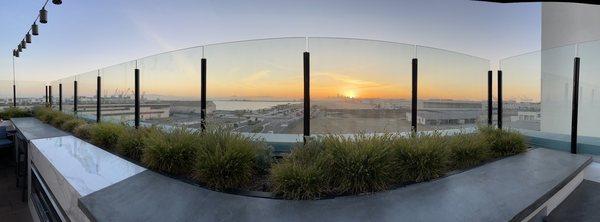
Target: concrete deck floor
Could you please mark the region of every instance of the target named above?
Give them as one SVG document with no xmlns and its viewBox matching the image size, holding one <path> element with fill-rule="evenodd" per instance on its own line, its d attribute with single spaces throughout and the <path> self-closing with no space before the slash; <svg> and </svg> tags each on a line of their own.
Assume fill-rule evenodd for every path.
<svg viewBox="0 0 600 222">
<path fill-rule="evenodd" d="M 15 165 L 11 163 L 9 156 L 10 153 L 5 150 L 1 150 L 0 155 L 0 221 L 15 222 L 28 222 L 32 221 L 27 202 L 21 202 L 21 189 L 16 187 Z"/>
<path fill-rule="evenodd" d="M 595 162 L 591 163 L 585 170 L 585 180 L 554 210 L 550 214 L 550 215 L 544 219 L 549 222 L 556 221 L 571 221 L 575 222 L 584 221 L 600 221 L 600 211 L 597 210 L 600 208 L 600 165 L 598 155 L 593 158 Z"/>
</svg>

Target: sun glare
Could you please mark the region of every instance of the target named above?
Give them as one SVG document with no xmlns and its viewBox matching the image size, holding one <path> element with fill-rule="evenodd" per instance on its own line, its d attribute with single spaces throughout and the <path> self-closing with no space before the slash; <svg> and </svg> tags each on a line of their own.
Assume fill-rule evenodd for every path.
<svg viewBox="0 0 600 222">
<path fill-rule="evenodd" d="M 355 98 L 357 97 L 357 93 L 354 91 L 352 90 L 348 90 L 346 91 L 342 94 L 346 97 L 351 98 Z"/>
</svg>

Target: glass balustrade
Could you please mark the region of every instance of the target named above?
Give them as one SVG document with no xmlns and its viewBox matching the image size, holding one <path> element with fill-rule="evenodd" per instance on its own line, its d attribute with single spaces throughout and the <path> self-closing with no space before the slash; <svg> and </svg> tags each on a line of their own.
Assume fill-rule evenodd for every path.
<svg viewBox="0 0 600 222">
<path fill-rule="evenodd" d="M 96 79 L 99 74 L 102 78 L 101 101 L 101 121 L 133 125 L 135 114 L 135 68 L 140 69 L 140 119 L 143 126 L 184 127 L 198 129 L 202 127 L 201 84 L 202 60 L 206 60 L 206 126 L 258 136 L 270 140 L 292 142 L 301 140 L 305 125 L 304 112 L 304 52 L 309 55 L 310 134 L 402 133 L 411 131 L 412 103 L 412 59 L 418 60 L 418 98 L 416 102 L 418 131 L 447 130 L 465 130 L 487 122 L 487 74 L 490 69 L 489 60 L 465 54 L 434 48 L 374 40 L 310 37 L 253 40 L 206 45 L 163 53 L 69 77 L 51 82 L 53 108 L 58 109 L 58 84 L 63 84 L 63 113 L 73 113 L 74 97 L 74 80 L 78 82 L 78 117 L 96 121 Z M 594 41 L 528 53 L 501 59 L 499 67 L 503 72 L 503 127 L 528 132 L 570 136 L 573 80 L 573 61 L 576 56 L 581 57 L 579 123 L 579 136 L 600 137 L 595 129 L 600 124 L 594 114 L 600 109 L 600 82 L 597 74 L 600 68 L 594 61 L 600 58 L 600 42 Z M 43 105 L 46 84 L 32 81 L 17 81 L 17 100 L 21 106 Z M 12 106 L 12 81 L 0 81 L 0 107 Z M 493 123 L 497 123 L 497 72 L 493 71 Z"/>
<path fill-rule="evenodd" d="M 457 129 L 462 130 L 474 127 L 479 124 L 487 124 L 487 75 L 490 64 L 489 60 L 450 51 L 428 47 L 418 46 L 416 54 L 418 59 L 418 90 L 417 113 L 417 126 L 419 131 Z"/>
</svg>

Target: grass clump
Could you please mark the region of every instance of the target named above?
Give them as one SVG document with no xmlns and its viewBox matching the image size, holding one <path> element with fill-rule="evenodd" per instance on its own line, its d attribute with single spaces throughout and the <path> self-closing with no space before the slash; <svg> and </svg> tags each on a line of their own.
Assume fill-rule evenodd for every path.
<svg viewBox="0 0 600 222">
<path fill-rule="evenodd" d="M 326 161 L 323 154 L 323 142 L 310 140 L 306 144 L 295 147 L 290 154 L 283 159 L 280 163 L 273 165 L 271 173 L 271 181 L 273 185 L 273 191 L 284 198 L 289 199 L 313 199 L 318 198 L 325 194 L 328 190 L 327 184 L 324 179 L 325 175 L 322 164 Z"/>
<path fill-rule="evenodd" d="M 54 111 L 49 108 L 45 107 L 37 107 L 34 111 L 34 116 L 35 116 L 41 121 L 45 123 L 50 123 L 55 116 L 56 115 Z"/>
<path fill-rule="evenodd" d="M 443 175 L 447 172 L 448 159 L 448 153 L 446 147 L 446 138 L 438 134 L 434 134 L 428 135 L 422 134 L 420 135 L 413 135 L 409 138 L 397 138 L 393 143 L 394 155 L 396 163 L 395 166 L 396 177 L 399 182 L 421 182 L 437 178 Z"/>
<path fill-rule="evenodd" d="M 73 134 L 77 137 L 81 139 L 86 140 L 90 139 L 92 131 L 93 125 L 94 124 L 84 124 L 82 125 L 76 126 L 73 130 Z"/>
<path fill-rule="evenodd" d="M 489 159 L 491 155 L 489 145 L 484 137 L 478 134 L 466 134 L 463 133 L 453 136 L 448 139 L 447 147 L 449 151 L 450 166 L 454 169 L 462 169 L 472 167 L 477 165 Z"/>
<path fill-rule="evenodd" d="M 90 139 L 92 143 L 96 145 L 104 148 L 109 150 L 113 150 L 116 144 L 120 137 L 126 130 L 125 126 L 123 125 L 111 123 L 100 123 L 92 125 L 90 132 Z"/>
<path fill-rule="evenodd" d="M 326 195 L 355 194 L 378 191 L 388 189 L 394 182 L 394 160 L 391 147 L 392 137 L 388 135 L 374 136 L 358 135 L 352 138 L 336 135 L 330 135 L 307 141 L 305 145 L 296 147 L 282 162 L 273 166 L 271 178 L 275 192 L 286 198 L 297 199 L 311 199 Z"/>
<path fill-rule="evenodd" d="M 389 135 L 377 136 L 366 136 L 361 134 L 350 138 L 339 136 L 327 136 L 323 138 L 324 148 L 326 155 L 326 160 L 324 164 L 327 178 L 333 191 L 338 194 L 353 194 L 386 190 L 394 182 L 393 177 L 394 164 L 390 145 L 392 140 Z"/>
<path fill-rule="evenodd" d="M 75 118 L 71 116 L 63 113 L 61 112 L 53 112 L 54 117 L 51 119 L 50 124 L 58 128 L 62 128 L 62 125 L 66 122 Z"/>
<path fill-rule="evenodd" d="M 263 143 L 244 136 L 238 133 L 234 133 L 229 131 L 215 130 L 210 130 L 202 133 L 201 145 L 198 150 L 196 162 L 194 166 L 194 177 L 208 186 L 219 190 L 244 187 L 250 184 L 254 175 L 258 173 L 257 171 L 266 166 L 259 167 L 258 164 L 259 159 L 264 166 L 269 164 L 265 157 L 266 155 L 271 156 L 268 152 L 267 146 Z"/>
<path fill-rule="evenodd" d="M 115 147 L 116 152 L 122 155 L 138 161 L 141 160 L 142 155 L 144 150 L 144 137 L 148 136 L 155 131 L 159 130 L 155 128 L 142 128 L 136 129 L 131 127 L 128 128 L 120 135 Z"/>
<path fill-rule="evenodd" d="M 0 112 L 0 118 L 3 119 L 7 119 L 23 117 L 28 117 L 32 116 L 32 113 L 30 111 L 16 107 L 9 107 Z"/>
<path fill-rule="evenodd" d="M 74 129 L 82 125 L 86 124 L 87 123 L 83 120 L 75 118 L 71 118 L 63 123 L 61 127 L 61 129 L 62 129 L 68 132 L 74 132 Z"/>
<path fill-rule="evenodd" d="M 191 172 L 195 163 L 198 147 L 201 142 L 199 133 L 194 132 L 184 129 L 176 129 L 171 132 L 167 133 L 159 130 L 151 131 L 143 138 L 144 150 L 141 160 L 144 164 L 151 168 L 176 175 L 183 175 Z"/>
<path fill-rule="evenodd" d="M 496 157 L 500 157 L 513 155 L 521 153 L 526 151 L 527 147 L 524 136 L 516 131 L 504 129 L 499 129 L 486 126 L 478 127 L 478 134 L 485 138 L 492 153 Z"/>
</svg>

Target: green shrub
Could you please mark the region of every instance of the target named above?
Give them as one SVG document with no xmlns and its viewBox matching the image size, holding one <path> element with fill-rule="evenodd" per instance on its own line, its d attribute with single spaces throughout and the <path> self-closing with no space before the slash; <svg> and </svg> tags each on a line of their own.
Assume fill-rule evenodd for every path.
<svg viewBox="0 0 600 222">
<path fill-rule="evenodd" d="M 420 182 L 438 178 L 446 173 L 448 161 L 448 154 L 446 146 L 446 138 L 438 134 L 434 134 L 432 135 L 415 135 L 409 138 L 398 138 L 394 140 L 393 145 L 396 167 L 397 179 L 401 182 Z"/>
<path fill-rule="evenodd" d="M 241 188 L 250 184 L 257 168 L 257 164 L 256 160 L 260 150 L 265 150 L 266 147 L 253 140 L 238 133 L 234 133 L 229 131 L 215 130 L 211 130 L 203 133 L 199 150 L 194 169 L 194 177 L 204 183 L 208 186 L 216 189 Z"/>
<path fill-rule="evenodd" d="M 287 199 L 313 199 L 318 198 L 330 191 L 324 178 L 326 177 L 322 167 L 325 160 L 324 156 L 323 143 L 319 141 L 308 140 L 306 144 L 295 147 L 290 154 L 285 157 L 280 163 L 273 165 L 271 172 L 271 180 L 273 188 L 273 192 Z"/>
<path fill-rule="evenodd" d="M 184 129 L 176 129 L 171 132 L 167 133 L 157 130 L 149 132 L 143 139 L 144 148 L 142 156 L 142 162 L 150 168 L 177 175 L 180 175 L 190 173 L 194 165 L 196 159 L 198 147 L 200 143 L 200 134 Z"/>
<path fill-rule="evenodd" d="M 258 175 L 265 175 L 269 174 L 273 160 L 272 150 L 271 148 L 266 146 L 266 143 L 262 142 L 263 143 L 259 143 L 256 147 L 255 156 L 254 172 Z"/>
<path fill-rule="evenodd" d="M 393 177 L 394 163 L 390 147 L 391 137 L 387 135 L 379 136 L 373 136 L 357 135 L 352 138 L 348 138 L 341 136 L 327 136 L 323 138 L 324 148 L 327 158 L 324 164 L 324 170 L 326 173 L 326 180 L 330 182 L 331 189 L 340 194 L 345 193 L 356 194 L 361 193 L 378 191 L 388 189 L 394 181 Z"/>
<path fill-rule="evenodd" d="M 144 137 L 149 136 L 150 132 L 159 130 L 155 128 L 142 128 L 136 129 L 131 127 L 126 129 L 120 137 L 116 145 L 116 151 L 120 154 L 128 157 L 135 160 L 140 160 L 142 156 L 144 147 Z"/>
<path fill-rule="evenodd" d="M 67 121 L 74 119 L 75 118 L 71 116 L 58 111 L 52 114 L 54 115 L 54 116 L 51 121 L 50 124 L 58 128 L 62 128 L 62 125 Z"/>
<path fill-rule="evenodd" d="M 49 108 L 43 107 L 39 107 L 34 110 L 34 115 L 41 121 L 45 123 L 50 123 L 53 117 L 55 116 L 54 111 L 53 111 Z"/>
<path fill-rule="evenodd" d="M 315 165 L 306 166 L 294 163 L 286 163 L 275 164 L 272 169 L 272 174 L 271 178 L 273 185 L 273 191 L 278 194 L 287 199 L 315 199 L 321 197 L 325 190 L 326 183 L 323 180 L 323 174 L 322 169 Z"/>
<path fill-rule="evenodd" d="M 62 124 L 61 129 L 62 129 L 68 132 L 74 132 L 74 129 L 79 126 L 86 124 L 86 123 L 84 120 L 76 118 L 73 118 L 66 121 Z"/>
<path fill-rule="evenodd" d="M 7 119 L 23 117 L 28 117 L 32 116 L 32 113 L 30 111 L 16 107 L 9 107 L 0 112 L 0 118 L 3 119 Z"/>
<path fill-rule="evenodd" d="M 479 164 L 488 159 L 489 159 L 490 155 L 489 145 L 484 137 L 478 134 L 461 134 L 456 135 L 449 138 L 447 146 L 450 152 L 449 158 L 451 167 L 455 169 L 460 169 L 472 167 Z"/>
<path fill-rule="evenodd" d="M 478 127 L 478 134 L 482 136 L 486 139 L 489 144 L 489 147 L 492 153 L 496 157 L 500 157 L 513 155 L 525 152 L 527 148 L 524 136 L 517 132 L 512 130 L 505 130 L 489 127 Z"/>
<path fill-rule="evenodd" d="M 119 138 L 125 131 L 125 126 L 123 125 L 111 123 L 99 123 L 93 125 L 90 132 L 90 139 L 92 143 L 96 145 L 109 150 L 113 150 Z"/>
<path fill-rule="evenodd" d="M 83 125 L 76 126 L 73 130 L 73 134 L 77 137 L 81 139 L 86 140 L 90 139 L 91 135 L 91 131 L 94 125 L 95 124 L 81 124 Z"/>
</svg>

